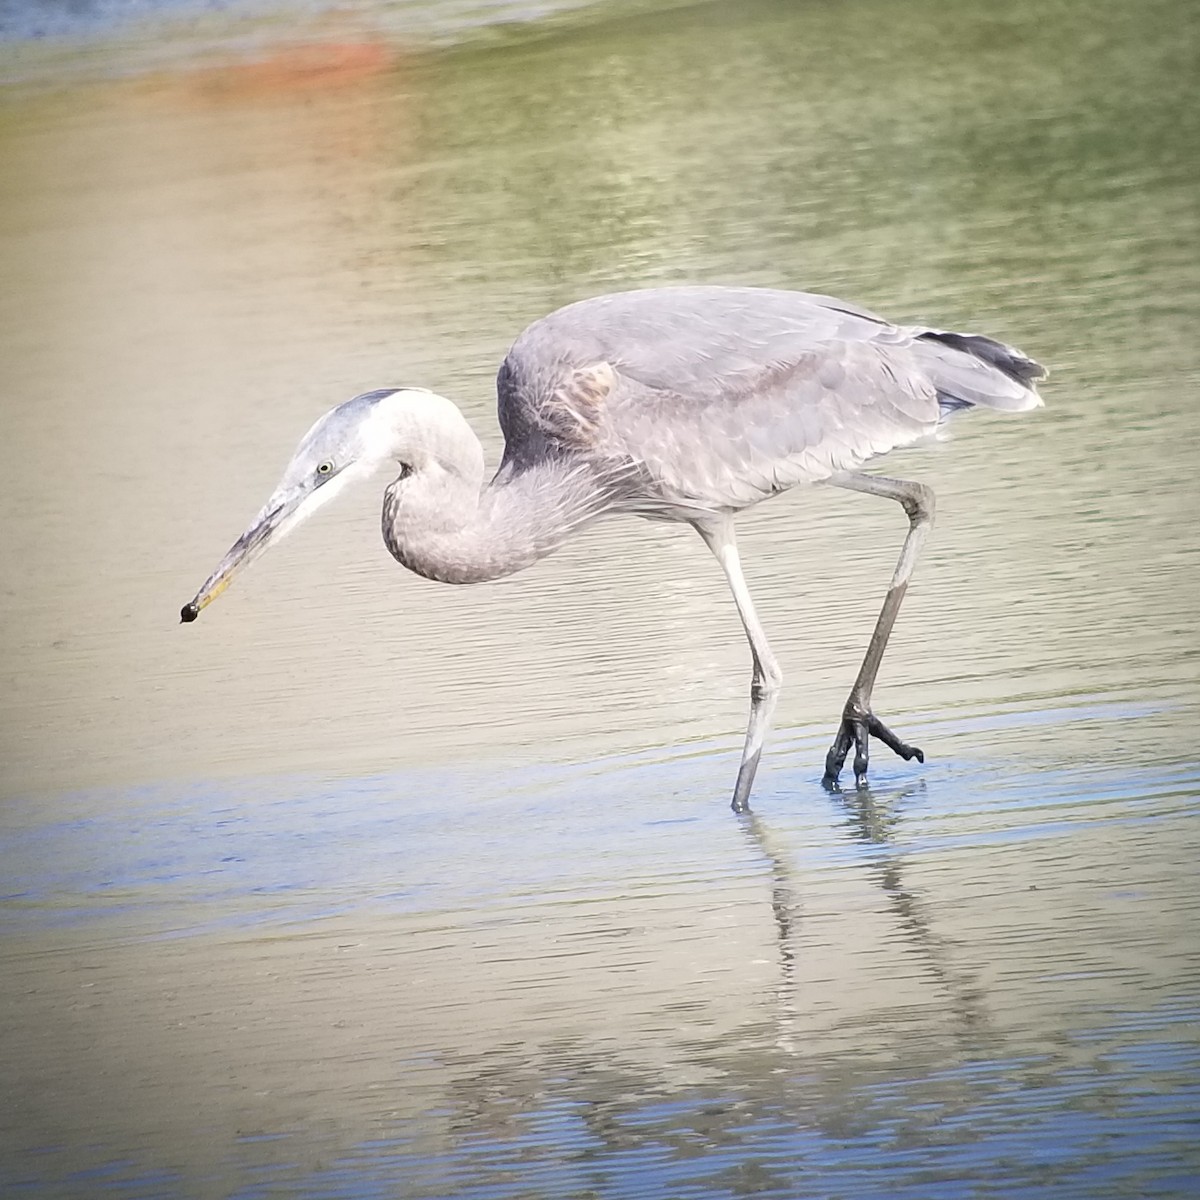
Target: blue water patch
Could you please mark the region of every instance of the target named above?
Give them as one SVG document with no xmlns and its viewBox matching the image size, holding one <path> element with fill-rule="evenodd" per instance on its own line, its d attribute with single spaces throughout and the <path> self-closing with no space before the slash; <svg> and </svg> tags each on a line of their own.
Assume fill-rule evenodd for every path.
<svg viewBox="0 0 1200 1200">
<path fill-rule="evenodd" d="M 1200 1095 L 1198 1042 L 1130 1042 L 1129 1026 L 1174 1025 L 1170 1008 L 1134 1015 L 1090 1032 L 1091 1039 L 1121 1045 L 1119 1070 L 1046 1057 L 1001 1057 L 915 1075 L 902 1069 L 875 1068 L 848 1087 L 807 1063 L 780 1059 L 773 1089 L 731 1071 L 724 1087 L 690 1089 L 670 1097 L 604 1094 L 585 1073 L 545 1086 L 539 1102 L 512 1116 L 506 1133 L 463 1133 L 439 1154 L 420 1155 L 403 1136 L 372 1139 L 315 1173 L 264 1170 L 258 1179 L 233 1193 L 241 1200 L 270 1196 L 285 1178 L 292 1194 L 330 1199 L 404 1196 L 410 1200 L 452 1196 L 474 1200 L 579 1197 L 625 1200 L 652 1196 L 699 1200 L 729 1200 L 748 1195 L 777 1198 L 880 1197 L 889 1200 L 954 1200 L 966 1196 L 1043 1197 L 1176 1197 L 1194 1195 L 1200 1172 L 1193 1121 Z M 1077 1036 L 1064 1029 L 1064 1047 Z"/>
<path fill-rule="evenodd" d="M 105 1064 L 120 1072 L 131 1048 L 116 1017 L 128 1003 L 149 1018 L 144 1070 L 128 1076 L 185 1096 L 193 1081 L 174 1078 L 174 1048 L 204 1046 L 217 1065 L 209 1090 L 261 1088 L 238 1128 L 203 1154 L 207 1175 L 174 1176 L 171 1145 L 122 1125 L 94 1147 L 26 1147 L 7 1165 L 8 1194 L 446 1199 L 478 1200 L 820 1198 L 1185 1197 L 1200 1179 L 1193 1117 L 1200 1103 L 1200 984 L 1190 943 L 1200 771 L 1190 763 L 1078 765 L 1054 774 L 1001 754 L 924 765 L 882 764 L 870 793 L 827 794 L 812 777 L 825 734 L 808 729 L 781 736 L 748 818 L 727 809 L 737 744 L 706 743 L 563 766 L 415 770 L 348 778 L 278 776 L 32 797 L 10 808 L 0 867 L 9 897 L 0 914 L 22 995 L 60 995 L 54 1017 L 96 1022 Z M 113 983 L 127 961 L 156 963 L 150 982 Z M 229 994 L 207 974 L 241 970 Z M 112 955 L 118 942 L 152 953 Z"/>
<path fill-rule="evenodd" d="M 290 36 L 307 32 L 318 38 L 328 36 L 329 24 L 322 30 L 320 22 L 334 15 L 344 19 L 346 29 L 365 28 L 393 36 L 444 44 L 489 26 L 511 26 L 587 6 L 587 0 L 545 0 L 534 4 L 519 0 L 352 0 L 349 4 L 335 0 L 0 0 L 0 42 L 18 43 L 57 38 L 69 42 L 100 42 L 126 35 L 131 28 L 141 27 L 148 38 L 186 38 L 197 33 L 193 26 L 205 21 L 205 35 L 194 43 L 195 50 L 220 43 L 245 51 L 246 22 L 265 18 L 273 21 Z"/>
<path fill-rule="evenodd" d="M 500 899 L 517 920 L 523 902 L 607 896 L 623 891 L 705 889 L 721 878 L 751 877 L 762 870 L 763 838 L 777 835 L 808 870 L 1050 839 L 1069 840 L 1089 828 L 1159 822 L 1200 807 L 1200 771 L 1195 764 L 1078 767 L 1049 774 L 995 761 L 929 763 L 920 770 L 882 759 L 871 792 L 828 795 L 800 765 L 819 762 L 823 733 L 780 738 L 760 776 L 752 834 L 741 834 L 724 797 L 736 751 L 726 744 L 704 744 L 557 767 L 440 769 L 338 779 L 286 776 L 109 790 L 28 799 L 11 807 L 0 852 L 0 928 L 9 934 L 104 921 L 131 933 L 173 936 L 229 926 L 301 921 L 361 907 L 407 914 L 482 908 Z"/>
<path fill-rule="evenodd" d="M 20 41 L 54 37 L 93 37 L 139 20 L 184 14 L 221 13 L 244 13 L 264 6 L 253 0 L 0 0 L 0 40 Z"/>
</svg>

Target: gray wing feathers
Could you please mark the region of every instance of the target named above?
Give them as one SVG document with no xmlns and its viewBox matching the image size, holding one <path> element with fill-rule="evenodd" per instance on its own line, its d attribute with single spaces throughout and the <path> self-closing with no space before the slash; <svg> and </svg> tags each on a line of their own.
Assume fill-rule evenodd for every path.
<svg viewBox="0 0 1200 1200">
<path fill-rule="evenodd" d="M 623 386 L 612 396 L 604 449 L 638 458 L 658 483 L 666 500 L 684 507 L 739 508 L 803 482 L 815 482 L 853 468 L 890 449 L 919 440 L 935 430 L 940 409 L 933 388 L 905 372 L 902 364 L 889 362 L 887 352 L 863 343 L 832 343 L 791 363 L 759 368 L 717 397 L 697 402 L 686 393 L 651 388 L 622 374 Z"/>
<path fill-rule="evenodd" d="M 892 325 L 869 312 L 824 296 L 762 289 L 700 287 L 657 289 L 601 297 L 566 307 L 530 326 L 515 343 L 498 378 L 500 419 L 507 441 L 505 462 L 515 465 L 557 453 L 585 453 L 595 462 L 636 463 L 645 498 L 686 509 L 739 508 L 801 482 L 816 482 L 932 434 L 948 412 L 977 405 L 1017 411 L 1041 403 L 1031 384 L 1044 372 L 1013 348 L 980 336 Z"/>
</svg>

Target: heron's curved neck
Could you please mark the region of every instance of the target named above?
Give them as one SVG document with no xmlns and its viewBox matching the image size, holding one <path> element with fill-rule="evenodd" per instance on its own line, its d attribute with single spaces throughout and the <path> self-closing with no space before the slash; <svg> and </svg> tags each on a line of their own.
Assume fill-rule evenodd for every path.
<svg viewBox="0 0 1200 1200">
<path fill-rule="evenodd" d="M 396 481 L 386 492 L 383 510 L 383 537 L 390 552 L 403 566 L 427 578 L 445 583 L 464 584 L 498 579 L 526 568 L 561 546 L 576 530 L 606 508 L 604 493 L 588 470 L 548 462 L 517 473 L 505 466 L 486 487 L 464 474 L 437 466 Z"/>
</svg>

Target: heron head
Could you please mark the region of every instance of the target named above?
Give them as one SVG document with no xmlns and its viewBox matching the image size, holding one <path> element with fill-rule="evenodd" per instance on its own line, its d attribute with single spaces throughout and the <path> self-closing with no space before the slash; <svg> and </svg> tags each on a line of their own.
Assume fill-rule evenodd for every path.
<svg viewBox="0 0 1200 1200">
<path fill-rule="evenodd" d="M 383 464 L 402 462 L 409 444 L 419 447 L 420 439 L 413 439 L 411 415 L 435 400 L 450 403 L 419 389 L 384 389 L 363 394 L 330 410 L 312 426 L 300 443 L 274 492 L 243 534 L 237 540 L 193 599 L 181 609 L 181 621 L 190 622 L 229 585 L 233 575 L 340 493 L 351 481 L 367 477 Z"/>
</svg>

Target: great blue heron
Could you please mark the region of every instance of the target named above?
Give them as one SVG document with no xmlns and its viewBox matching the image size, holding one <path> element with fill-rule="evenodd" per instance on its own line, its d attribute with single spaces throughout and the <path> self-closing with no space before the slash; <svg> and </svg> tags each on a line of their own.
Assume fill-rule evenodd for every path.
<svg viewBox="0 0 1200 1200">
<path fill-rule="evenodd" d="M 511 575 L 549 554 L 587 523 L 612 512 L 691 524 L 725 572 L 751 649 L 751 712 L 731 806 L 744 812 L 781 681 L 780 670 L 759 622 L 740 566 L 733 524 L 737 512 L 801 483 L 825 483 L 898 501 L 910 524 L 884 604 L 825 762 L 824 783 L 834 789 L 851 746 L 856 785 L 866 785 L 870 735 L 907 760 L 925 757 L 890 731 L 871 710 L 872 690 L 885 647 L 935 508 L 932 490 L 918 483 L 861 473 L 857 468 L 879 454 L 933 436 L 952 412 L 975 407 L 1021 412 L 1042 404 L 1034 385 L 1046 371 L 1019 351 L 987 337 L 892 324 L 867 311 L 828 296 L 754 288 L 676 287 L 611 294 L 569 305 L 530 325 L 515 342 L 497 374 L 498 416 L 507 443 L 498 471 L 486 484 L 481 444 L 454 403 L 425 389 L 400 388 L 367 392 L 329 411 L 305 435 L 271 498 L 180 616 L 188 623 L 226 587 L 235 572 L 352 482 L 386 465 L 399 473 L 383 495 L 383 540 L 398 562 L 428 579 L 463 584 Z"/>
</svg>

